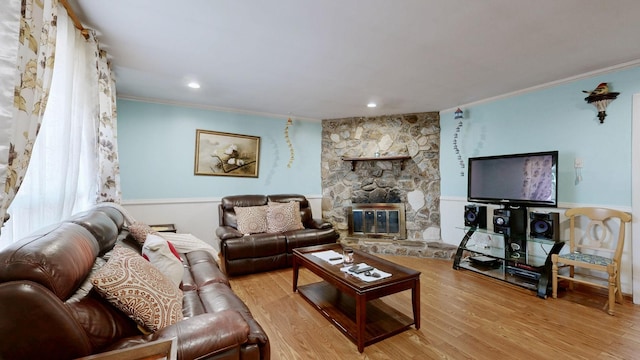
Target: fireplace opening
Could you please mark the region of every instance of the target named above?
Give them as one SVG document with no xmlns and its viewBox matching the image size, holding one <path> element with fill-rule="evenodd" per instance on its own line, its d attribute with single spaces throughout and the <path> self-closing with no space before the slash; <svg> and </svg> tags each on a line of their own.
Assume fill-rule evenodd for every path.
<svg viewBox="0 0 640 360">
<path fill-rule="evenodd" d="M 401 203 L 364 203 L 362 204 L 355 204 L 347 208 L 349 236 L 368 238 L 378 238 L 399 240 L 406 239 L 405 212 L 405 206 Z"/>
</svg>

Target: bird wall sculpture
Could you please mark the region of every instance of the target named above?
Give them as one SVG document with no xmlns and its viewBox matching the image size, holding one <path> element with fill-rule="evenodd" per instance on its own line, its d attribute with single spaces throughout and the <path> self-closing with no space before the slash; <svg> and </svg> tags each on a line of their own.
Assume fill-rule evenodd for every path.
<svg viewBox="0 0 640 360">
<path fill-rule="evenodd" d="M 616 99 L 619 94 L 618 92 L 610 92 L 608 84 L 603 82 L 599 84 L 596 88 L 590 91 L 583 90 L 582 92 L 589 94 L 584 100 L 590 104 L 594 104 L 598 111 L 598 117 L 601 123 L 603 123 L 606 116 L 606 109 L 610 102 Z"/>
<path fill-rule="evenodd" d="M 609 92 L 608 84 L 603 82 L 604 83 L 600 83 L 595 89 L 591 91 L 587 91 L 583 90 L 582 92 L 589 94 L 590 95 L 588 96 L 605 94 Z"/>
</svg>

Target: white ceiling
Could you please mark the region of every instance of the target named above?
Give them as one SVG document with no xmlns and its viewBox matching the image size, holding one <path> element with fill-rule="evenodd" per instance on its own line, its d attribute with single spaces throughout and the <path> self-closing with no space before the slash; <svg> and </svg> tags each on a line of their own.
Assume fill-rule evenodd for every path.
<svg viewBox="0 0 640 360">
<path fill-rule="evenodd" d="M 257 113 L 316 119 L 379 115 L 442 110 L 624 64 L 640 62 L 640 0 L 353 0 L 116 0 L 70 0 L 84 26 L 97 30 L 99 40 L 112 58 L 119 97 L 141 99 Z M 195 79 L 203 86 L 198 90 L 188 89 L 185 84 Z M 365 107 L 370 100 L 380 104 L 375 110 Z"/>
</svg>

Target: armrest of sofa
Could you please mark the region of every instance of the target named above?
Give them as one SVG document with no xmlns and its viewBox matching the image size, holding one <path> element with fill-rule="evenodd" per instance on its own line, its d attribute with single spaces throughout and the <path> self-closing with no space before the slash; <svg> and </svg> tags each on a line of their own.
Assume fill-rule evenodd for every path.
<svg viewBox="0 0 640 360">
<path fill-rule="evenodd" d="M 308 228 L 315 229 L 329 229 L 333 227 L 331 223 L 326 221 L 322 219 L 313 219 L 307 223 L 308 227 Z"/>
<path fill-rule="evenodd" d="M 26 280 L 0 283 L 0 338 L 0 359 L 33 359 L 42 358 L 44 354 L 55 355 L 59 358 L 75 358 L 87 355 L 91 352 L 92 346 L 84 330 L 61 300 L 50 291 L 40 284 Z"/>
<path fill-rule="evenodd" d="M 178 358 L 189 359 L 203 358 L 222 353 L 230 349 L 236 348 L 248 341 L 249 333 L 249 326 L 238 312 L 231 310 L 226 310 L 214 313 L 205 313 L 186 319 L 148 335 L 143 335 L 124 339 L 110 346 L 108 350 L 120 349 L 154 341 L 177 338 Z"/>
<path fill-rule="evenodd" d="M 216 229 L 216 236 L 221 240 L 225 240 L 235 238 L 240 238 L 244 236 L 241 232 L 234 228 L 230 226 L 221 226 Z"/>
</svg>

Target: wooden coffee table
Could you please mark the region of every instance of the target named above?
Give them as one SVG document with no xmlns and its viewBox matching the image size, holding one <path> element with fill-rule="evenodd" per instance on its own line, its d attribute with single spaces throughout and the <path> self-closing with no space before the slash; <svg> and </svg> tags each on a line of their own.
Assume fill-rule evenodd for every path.
<svg viewBox="0 0 640 360">
<path fill-rule="evenodd" d="M 342 247 L 339 243 L 293 249 L 293 291 L 297 291 L 344 334 L 356 344 L 359 352 L 363 352 L 366 346 L 401 332 L 414 325 L 416 329 L 420 329 L 420 297 L 419 272 L 357 250 L 354 251 L 354 264 L 365 263 L 393 276 L 369 282 L 365 282 L 350 274 L 340 271 L 344 264 L 333 265 L 311 254 L 319 251 L 334 250 L 342 255 Z M 410 289 L 412 290 L 412 301 L 413 319 L 386 304 L 379 298 Z M 300 286 L 297 285 L 300 266 L 306 268 L 324 280 L 319 282 Z"/>
</svg>

